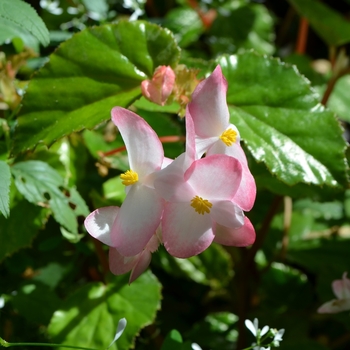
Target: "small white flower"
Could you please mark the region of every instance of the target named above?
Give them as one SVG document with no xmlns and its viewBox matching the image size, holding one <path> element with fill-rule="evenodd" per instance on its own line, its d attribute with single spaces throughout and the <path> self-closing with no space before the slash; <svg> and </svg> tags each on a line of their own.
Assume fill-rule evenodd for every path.
<svg viewBox="0 0 350 350">
<path fill-rule="evenodd" d="M 282 337 L 285 331 L 285 329 L 281 329 L 277 331 L 277 329 L 271 329 L 273 336 L 274 334 L 274 340 L 273 338 L 272 345 L 275 347 L 279 347 L 279 342 L 283 340 Z"/>
<path fill-rule="evenodd" d="M 265 335 L 269 330 L 269 326 L 264 326 L 261 331 L 258 327 L 258 320 L 256 317 L 253 322 L 247 319 L 245 322 L 246 327 L 250 330 L 255 337 L 259 337 L 259 338 Z"/>
</svg>

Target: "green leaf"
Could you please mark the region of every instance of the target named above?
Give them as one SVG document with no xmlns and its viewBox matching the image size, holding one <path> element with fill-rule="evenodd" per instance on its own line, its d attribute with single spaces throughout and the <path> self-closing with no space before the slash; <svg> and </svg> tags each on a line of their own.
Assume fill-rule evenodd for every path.
<svg viewBox="0 0 350 350">
<path fill-rule="evenodd" d="M 43 206 L 49 206 L 53 213 L 55 220 L 76 236 L 78 233 L 78 229 L 77 216 L 87 216 L 89 211 L 84 201 L 74 187 L 66 187 L 64 183 L 64 179 L 51 167 L 48 164 L 41 161 L 27 161 L 14 164 L 11 168 L 12 173 L 15 178 L 15 183 L 19 191 L 29 202 Z"/>
<path fill-rule="evenodd" d="M 288 0 L 293 5 L 300 15 L 307 19 L 312 27 L 317 33 L 328 45 L 339 46 L 350 42 L 350 23 L 340 14 L 318 0 Z"/>
<path fill-rule="evenodd" d="M 176 39 L 179 45 L 184 48 L 192 43 L 197 41 L 204 30 L 203 24 L 199 16 L 196 11 L 190 8 L 183 8 L 179 7 L 171 10 L 167 14 L 164 21 L 163 25 L 168 28 L 173 32 Z"/>
<path fill-rule="evenodd" d="M 23 104 L 15 136 L 14 153 L 34 148 L 38 143 L 43 143 L 49 146 L 58 139 L 75 131 L 94 127 L 98 124 L 110 118 L 110 111 L 115 106 L 128 107 L 141 93 L 140 87 L 141 81 L 153 75 L 154 69 L 160 65 L 175 65 L 179 56 L 179 50 L 170 31 L 153 24 L 142 22 L 130 22 L 122 21 L 117 24 L 110 24 L 98 27 L 89 28 L 75 35 L 64 43 L 50 56 L 50 60 L 31 81 L 23 100 Z"/>
<path fill-rule="evenodd" d="M 343 185 L 347 183 L 347 164 L 344 153 L 346 146 L 340 126 L 334 115 L 320 104 L 308 81 L 296 71 L 294 67 L 287 66 L 277 59 L 269 58 L 250 52 L 233 56 L 223 56 L 216 61 L 221 65 L 224 74 L 228 80 L 228 91 L 227 98 L 232 123 L 236 125 L 240 131 L 242 138 L 248 149 L 257 162 L 263 162 L 272 174 L 276 176 L 281 181 L 290 186 L 300 183 L 332 186 Z"/>
<path fill-rule="evenodd" d="M 11 181 L 11 176 L 10 169 L 9 165 L 5 162 L 4 161 L 0 161 L 0 212 L 6 217 L 8 217 L 10 212 L 9 203 L 9 197 Z"/>
<path fill-rule="evenodd" d="M 0 217 L 0 261 L 22 248 L 30 246 L 39 229 L 43 226 L 46 221 L 47 214 L 47 210 L 44 210 L 25 201 L 21 201 L 14 206 L 11 210 L 11 214 L 9 218 Z"/>
<path fill-rule="evenodd" d="M 0 23 L 1 21 L 0 29 L 5 29 L 0 31 L 0 44 L 3 44 L 6 40 L 11 39 L 17 36 L 20 31 L 29 32 L 41 42 L 46 47 L 49 43 L 49 33 L 44 23 L 33 8 L 26 2 L 19 0 L 2 0 L 0 4 Z"/>
<path fill-rule="evenodd" d="M 274 38 L 273 29 L 273 20 L 266 7 L 260 4 L 246 4 L 235 9 L 229 12 L 218 11 L 218 15 L 213 24 L 209 32 L 209 44 L 212 50 L 215 55 L 227 53 L 235 53 L 240 49 L 254 49 L 260 53 L 271 54 L 274 52 L 274 46 L 271 44 Z"/>
<path fill-rule="evenodd" d="M 127 326 L 122 335 L 110 349 L 127 350 L 132 346 L 135 337 L 140 329 L 153 322 L 156 312 L 160 306 L 160 284 L 150 272 L 146 272 L 130 285 L 128 285 L 128 276 L 113 277 L 113 282 L 107 285 L 100 283 L 91 283 L 84 286 L 68 298 L 54 314 L 51 320 L 48 330 L 53 342 L 77 346 L 104 349 L 109 345 L 113 338 L 119 319 L 125 317 L 127 321 Z"/>
</svg>

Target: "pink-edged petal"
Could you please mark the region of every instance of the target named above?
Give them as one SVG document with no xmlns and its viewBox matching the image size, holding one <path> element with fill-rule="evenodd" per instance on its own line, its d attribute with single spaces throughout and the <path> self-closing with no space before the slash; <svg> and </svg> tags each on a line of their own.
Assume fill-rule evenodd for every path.
<svg viewBox="0 0 350 350">
<path fill-rule="evenodd" d="M 162 169 L 164 169 L 165 168 L 173 162 L 173 159 L 166 157 L 164 157 L 163 162 L 161 168 Z"/>
<path fill-rule="evenodd" d="M 161 168 L 163 162 L 164 154 L 162 145 L 157 135 L 145 120 L 134 113 L 121 107 L 114 107 L 111 112 L 112 120 L 119 130 L 123 138 L 128 154 L 130 169 L 138 173 L 139 179 Z"/>
<path fill-rule="evenodd" d="M 115 219 L 120 208 L 116 206 L 106 207 L 100 208 L 94 211 L 87 216 L 84 222 L 85 227 L 89 234 L 103 243 L 107 245 L 112 246 L 111 232 Z"/>
<path fill-rule="evenodd" d="M 350 299 L 335 299 L 328 302 L 327 302 L 320 307 L 318 308 L 317 312 L 320 313 L 338 313 L 344 311 L 350 310 Z"/>
<path fill-rule="evenodd" d="M 227 83 L 225 78 L 222 73 L 220 65 L 213 72 L 209 77 L 198 84 L 192 96 L 192 100 L 188 106 L 188 110 L 193 118 L 196 135 L 202 138 L 206 138 L 216 136 L 220 136 L 222 132 L 226 129 L 229 123 L 229 113 L 226 101 Z"/>
<path fill-rule="evenodd" d="M 187 162 L 187 169 L 193 161 L 197 159 L 202 158 L 201 157 L 205 151 L 204 151 L 200 155 L 198 149 L 197 144 L 197 140 L 196 142 L 197 137 L 195 132 L 195 128 L 193 119 L 187 105 L 186 112 L 185 123 L 186 121 L 186 146 Z"/>
<path fill-rule="evenodd" d="M 213 206 L 211 207 L 210 213 L 212 220 L 219 224 L 227 227 L 236 229 L 244 225 L 244 221 L 245 217 L 243 211 L 236 205 L 230 201 L 212 201 Z"/>
<path fill-rule="evenodd" d="M 248 246 L 254 243 L 256 236 L 254 228 L 249 219 L 245 216 L 244 225 L 237 229 L 230 229 L 221 225 L 217 224 L 216 226 L 214 242 L 224 245 L 241 247 Z"/>
<path fill-rule="evenodd" d="M 124 256 L 120 254 L 118 250 L 114 248 L 110 248 L 109 251 L 109 267 L 112 273 L 116 275 L 120 275 L 128 272 L 132 270 L 136 263 L 138 259 L 139 255 L 128 257 L 124 257 Z"/>
<path fill-rule="evenodd" d="M 112 238 L 113 246 L 116 247 L 123 256 L 133 256 L 141 252 L 154 234 L 159 225 L 163 210 L 163 200 L 156 194 L 155 190 L 145 186 L 135 184 L 132 187 L 123 203 L 115 220 L 112 230 Z"/>
<path fill-rule="evenodd" d="M 167 167 L 155 173 L 154 178 L 154 187 L 159 196 L 163 198 L 168 201 L 172 200 L 181 201 L 191 200 L 195 194 L 191 188 L 189 184 L 185 183 L 184 178 L 184 174 L 187 161 L 187 156 L 185 152 L 178 157 Z"/>
<path fill-rule="evenodd" d="M 234 158 L 224 155 L 213 155 L 198 160 L 192 163 L 191 167 L 185 172 L 185 178 L 197 194 L 205 199 L 230 200 L 234 197 L 240 185 L 242 173 L 242 167 L 239 161 Z"/>
<path fill-rule="evenodd" d="M 138 278 L 148 267 L 151 261 L 151 252 L 147 250 L 144 250 L 139 256 L 134 267 L 133 268 L 131 272 L 129 280 L 129 284 L 130 284 Z"/>
<path fill-rule="evenodd" d="M 228 148 L 222 141 L 218 141 L 207 151 L 207 156 L 215 154 L 225 154 L 229 156 L 233 157 L 237 159 L 241 162 L 242 168 L 242 177 L 240 185 L 234 197 L 235 202 L 242 210 L 246 211 L 250 211 L 254 204 L 256 196 L 256 184 L 254 178 L 249 170 L 247 162 L 246 157 L 243 150 L 239 144 L 234 144 Z"/>
<path fill-rule="evenodd" d="M 337 298 L 340 299 L 350 299 L 350 280 L 346 277 L 347 273 L 344 273 L 342 279 L 333 281 L 332 286 L 333 291 Z"/>
<path fill-rule="evenodd" d="M 209 247 L 214 237 L 214 233 L 212 229 L 212 222 L 209 214 L 202 215 L 196 212 L 193 207 L 191 207 L 190 202 L 184 203 L 168 202 L 165 208 L 162 220 L 162 230 L 164 246 L 171 255 L 180 258 L 187 258 L 199 254 Z"/>
</svg>

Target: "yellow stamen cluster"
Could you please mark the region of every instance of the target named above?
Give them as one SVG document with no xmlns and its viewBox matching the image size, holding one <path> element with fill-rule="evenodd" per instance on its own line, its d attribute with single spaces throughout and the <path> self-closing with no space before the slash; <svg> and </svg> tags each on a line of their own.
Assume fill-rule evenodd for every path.
<svg viewBox="0 0 350 350">
<path fill-rule="evenodd" d="M 122 182 L 123 185 L 127 186 L 135 184 L 138 180 L 138 176 L 137 172 L 136 172 L 132 170 L 128 170 L 123 174 L 120 175 L 120 177 L 123 181 Z"/>
<path fill-rule="evenodd" d="M 231 128 L 230 128 L 226 130 L 221 134 L 220 138 L 227 146 L 231 146 L 232 144 L 236 142 L 237 134 L 237 132 Z"/>
<path fill-rule="evenodd" d="M 198 213 L 204 215 L 204 213 L 210 213 L 210 209 L 212 206 L 212 202 L 211 204 L 208 200 L 201 198 L 203 197 L 195 196 L 191 201 L 191 205 L 195 210 Z"/>
</svg>

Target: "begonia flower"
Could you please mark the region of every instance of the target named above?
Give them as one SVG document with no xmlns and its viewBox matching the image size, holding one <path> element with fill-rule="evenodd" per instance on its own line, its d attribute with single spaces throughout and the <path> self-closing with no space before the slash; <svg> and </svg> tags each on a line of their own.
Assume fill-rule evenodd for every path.
<svg viewBox="0 0 350 350">
<path fill-rule="evenodd" d="M 350 310 L 350 279 L 347 278 L 347 272 L 344 272 L 341 280 L 336 280 L 332 282 L 332 288 L 334 293 L 337 298 L 327 302 L 317 309 L 317 313 L 338 313 L 344 311 Z"/>
<path fill-rule="evenodd" d="M 221 71 L 221 67 L 218 65 L 211 75 L 206 79 L 199 83 L 192 96 L 192 100 L 187 107 L 186 118 L 192 118 L 194 125 L 196 143 L 196 150 L 199 159 L 205 152 L 206 155 L 219 154 L 225 154 L 236 158 L 242 163 L 242 181 L 237 193 L 236 203 L 242 210 L 247 211 L 251 210 L 255 200 L 256 192 L 256 187 L 254 179 L 248 167 L 247 160 L 243 150 L 240 145 L 240 135 L 236 126 L 230 123 L 230 116 L 226 100 L 227 82 Z"/>
<path fill-rule="evenodd" d="M 174 87 L 176 77 L 174 72 L 170 66 L 160 66 L 155 69 L 153 76 L 151 80 L 146 80 L 142 81 L 141 86 L 142 95 L 152 102 L 164 106 Z"/>
<path fill-rule="evenodd" d="M 168 201 L 165 206 L 162 221 L 162 234 L 164 246 L 171 255 L 181 258 L 185 258 L 199 254 L 207 248 L 214 241 L 217 224 L 232 229 L 243 227 L 245 218 L 243 213 L 232 201 L 239 187 L 242 174 L 242 166 L 237 159 L 223 155 L 213 155 L 192 162 L 190 166 L 185 172 L 183 176 L 179 176 L 181 168 L 174 176 L 169 178 L 168 167 L 157 174 L 154 184 L 157 191 Z M 170 167 L 177 161 L 175 160 Z"/>
<path fill-rule="evenodd" d="M 113 224 L 117 216 L 120 209 L 118 206 L 110 206 L 98 209 L 91 213 L 85 220 L 85 226 L 90 235 L 99 240 L 110 247 L 109 254 L 109 266 L 112 273 L 116 275 L 120 275 L 131 271 L 129 282 L 130 284 L 145 271 L 149 265 L 151 260 L 151 253 L 157 250 L 159 245 L 161 242 L 159 234 L 154 234 L 144 248 L 142 252 L 134 256 L 128 257 L 122 256 L 117 249 L 113 247 L 112 239 L 111 235 Z"/>
<path fill-rule="evenodd" d="M 164 159 L 164 154 L 161 142 L 152 128 L 147 124 L 145 120 L 134 113 L 121 107 L 116 107 L 112 109 L 112 120 L 117 127 L 125 143 L 128 154 L 130 169 L 120 176 L 126 188 L 127 195 L 119 210 L 115 211 L 110 210 L 106 210 L 106 216 L 111 215 L 105 219 L 112 223 L 112 216 L 115 215 L 112 226 L 109 233 L 111 241 L 110 245 L 116 249 L 124 257 L 135 257 L 144 250 L 159 226 L 163 210 L 164 202 L 162 198 L 157 194 L 153 187 L 154 173 L 161 169 Z M 98 232 L 90 232 L 88 228 L 88 232 L 93 236 L 103 236 Z"/>
<path fill-rule="evenodd" d="M 164 154 L 162 145 L 157 135 L 151 127 L 147 124 L 145 120 L 129 110 L 119 107 L 112 108 L 112 120 L 117 127 L 124 141 L 128 155 L 130 169 L 121 175 L 124 185 L 128 187 L 127 191 L 127 195 L 121 206 L 113 225 L 111 234 L 113 246 L 124 256 L 134 256 L 141 252 L 154 234 L 160 223 L 164 205 L 163 200 L 156 192 L 153 187 L 154 173 L 161 169 L 164 159 Z"/>
</svg>

